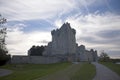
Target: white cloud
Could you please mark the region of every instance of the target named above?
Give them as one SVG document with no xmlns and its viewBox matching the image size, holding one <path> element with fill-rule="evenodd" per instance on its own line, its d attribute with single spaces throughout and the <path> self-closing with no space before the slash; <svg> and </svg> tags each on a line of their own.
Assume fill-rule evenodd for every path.
<svg viewBox="0 0 120 80">
<path fill-rule="evenodd" d="M 17 54 L 22 55 L 23 55 L 27 54 L 27 50 L 29 50 L 32 45 L 47 45 L 47 43 L 42 42 L 45 41 L 49 41 L 47 42 L 51 41 L 51 37 L 50 32 L 35 31 L 29 33 L 25 33 L 22 29 L 21 27 L 23 27 L 20 25 L 23 25 L 24 28 L 24 25 L 23 24 L 17 24 L 20 26 L 16 27 L 18 26 L 11 28 L 13 29 L 9 29 L 8 32 L 7 36 L 8 36 L 6 39 L 7 48 L 8 48 L 10 54 L 15 55 L 19 55 Z"/>
<path fill-rule="evenodd" d="M 30 0 L 23 0 L 25 1 L 17 0 L 11 0 L 13 1 L 5 0 L 1 0 L 0 3 L 1 3 L 0 8 L 2 14 L 8 17 L 6 18 L 9 20 L 25 20 L 40 19 L 45 19 L 50 18 L 58 14 L 59 13 L 64 13 L 71 10 L 75 6 L 73 0 L 63 0 L 65 1 L 59 0 L 34 0 L 36 1 Z"/>
<path fill-rule="evenodd" d="M 84 15 L 80 15 L 76 17 L 76 16 L 69 17 L 65 20 L 69 22 L 70 22 L 72 26 L 78 30 L 81 29 L 79 30 L 86 31 L 87 29 L 87 32 L 96 32 L 101 30 L 114 29 L 120 29 L 119 24 L 120 26 L 119 20 L 120 22 L 120 16 L 115 14 L 109 13 L 104 13 L 106 14 L 102 13 L 104 14 L 92 14 Z"/>
<path fill-rule="evenodd" d="M 63 23 L 62 19 L 59 19 L 55 21 L 54 24 L 56 27 L 60 28 Z"/>
<path fill-rule="evenodd" d="M 84 46 L 85 44 L 88 49 L 92 48 L 96 49 L 100 51 L 102 50 L 106 50 L 108 52 L 112 51 L 111 52 L 116 50 L 117 51 L 119 50 L 120 53 L 119 47 L 120 49 L 119 44 L 120 37 L 119 34 L 117 34 L 119 35 L 115 34 L 119 32 L 115 32 L 117 30 L 119 30 L 120 32 L 120 22 L 119 24 L 120 19 L 120 15 L 115 14 L 107 12 L 105 13 L 99 14 L 98 12 L 94 14 L 83 15 L 81 14 L 77 14 L 66 18 L 65 22 L 69 22 L 74 29 L 76 29 L 76 34 L 77 42 L 79 45 L 83 44 Z M 99 33 L 107 31 L 105 32 L 109 31 L 109 33 L 110 34 L 106 34 L 105 35 L 106 37 L 102 37 L 97 34 Z M 56 21 L 59 23 L 59 20 Z M 62 21 L 60 20 L 60 22 L 64 22 Z M 114 31 L 114 33 L 112 33 L 113 31 Z M 113 54 L 112 57 L 114 57 Z M 101 34 L 103 35 L 104 35 L 104 34 Z M 110 36 L 111 34 L 111 38 Z M 112 35 L 113 34 L 115 35 Z"/>
<path fill-rule="evenodd" d="M 47 19 L 52 18 L 56 16 L 58 16 L 58 17 L 64 14 L 76 9 L 81 10 L 78 8 L 85 7 L 86 7 L 86 11 L 87 10 L 87 6 L 92 4 L 96 2 L 96 1 L 99 2 L 101 1 L 93 0 L 76 0 L 78 1 L 72 0 L 34 0 L 36 1 L 30 0 L 23 0 L 25 1 L 19 0 L 11 0 L 13 1 L 5 0 L 0 0 L 0 13 L 10 21 L 13 20 L 27 20 L 42 19 Z"/>
<path fill-rule="evenodd" d="M 120 29 L 119 24 L 120 26 L 119 20 L 120 22 L 120 15 L 118 15 L 110 13 L 106 12 L 108 13 L 100 14 L 95 14 L 81 15 L 76 15 L 69 17 L 65 20 L 65 22 L 69 22 L 73 28 L 75 28 L 77 32 L 77 37 L 82 36 L 87 36 L 88 34 L 92 36 L 96 34 L 95 33 L 100 31 L 107 30 L 115 30 Z M 93 36 L 96 37 L 98 36 Z"/>
</svg>

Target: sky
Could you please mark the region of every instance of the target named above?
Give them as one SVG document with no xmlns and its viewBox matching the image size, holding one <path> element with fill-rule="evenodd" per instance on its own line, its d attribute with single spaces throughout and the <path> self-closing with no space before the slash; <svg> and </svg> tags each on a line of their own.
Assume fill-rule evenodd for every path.
<svg viewBox="0 0 120 80">
<path fill-rule="evenodd" d="M 27 51 L 34 45 L 47 45 L 51 40 L 51 30 L 56 29 L 61 27 L 63 23 L 68 22 L 69 22 L 72 28 L 76 29 L 76 42 L 80 45 L 85 45 L 86 49 L 90 50 L 92 48 L 97 50 L 99 55 L 103 50 L 112 58 L 120 58 L 120 4 L 120 0 L 0 0 L 0 13 L 3 17 L 7 19 L 7 23 L 4 25 L 7 26 L 7 30 L 6 45 L 8 50 L 11 55 L 27 55 Z"/>
</svg>

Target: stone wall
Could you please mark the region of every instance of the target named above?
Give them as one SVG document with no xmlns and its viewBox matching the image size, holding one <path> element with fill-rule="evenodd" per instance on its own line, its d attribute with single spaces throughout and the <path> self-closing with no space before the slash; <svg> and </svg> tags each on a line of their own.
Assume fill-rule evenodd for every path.
<svg viewBox="0 0 120 80">
<path fill-rule="evenodd" d="M 13 56 L 11 60 L 11 63 L 16 64 L 21 63 L 25 63 L 38 64 L 45 64 L 56 63 L 61 61 L 62 60 L 56 57 L 52 57 L 38 56 Z"/>
<path fill-rule="evenodd" d="M 86 50 L 85 46 L 84 45 L 80 45 L 79 47 L 78 45 L 77 52 L 77 57 L 79 60 L 80 61 L 97 61 L 98 60 L 97 51 L 94 51 L 92 48 L 90 51 Z"/>
</svg>

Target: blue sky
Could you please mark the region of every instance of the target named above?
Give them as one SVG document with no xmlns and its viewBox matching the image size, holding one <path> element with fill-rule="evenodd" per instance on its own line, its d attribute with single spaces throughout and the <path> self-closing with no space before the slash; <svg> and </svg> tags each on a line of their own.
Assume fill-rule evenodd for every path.
<svg viewBox="0 0 120 80">
<path fill-rule="evenodd" d="M 98 54 L 99 53 L 103 50 L 108 53 L 109 56 L 115 58 L 120 58 L 120 4 L 120 0 L 23 0 L 0 0 L 0 12 L 8 21 L 6 25 L 8 28 L 8 32 L 6 41 L 8 50 L 10 54 L 15 55 L 25 55 L 27 54 L 27 50 L 33 45 L 47 45 L 48 42 L 51 41 L 51 30 L 58 28 L 65 22 L 69 22 L 70 23 L 72 28 L 76 29 L 77 34 L 76 35 L 76 41 L 80 46 L 81 44 L 85 45 L 88 50 L 92 48 L 98 50 Z"/>
</svg>

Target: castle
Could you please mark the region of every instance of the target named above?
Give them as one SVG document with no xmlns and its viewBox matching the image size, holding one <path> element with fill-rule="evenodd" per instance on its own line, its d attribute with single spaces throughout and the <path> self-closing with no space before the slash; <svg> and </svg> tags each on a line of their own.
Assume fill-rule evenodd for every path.
<svg viewBox="0 0 120 80">
<path fill-rule="evenodd" d="M 43 54 L 45 56 L 55 56 L 59 57 L 57 56 L 61 57 L 61 58 L 66 56 L 67 60 L 74 61 L 97 61 L 97 51 L 94 51 L 92 48 L 90 51 L 86 50 L 84 45 L 78 46 L 78 44 L 76 42 L 75 33 L 76 35 L 76 30 L 71 28 L 70 24 L 69 23 L 65 23 L 60 27 L 62 28 L 51 31 L 52 38 L 52 42 L 49 42 L 47 47 Z"/>
<path fill-rule="evenodd" d="M 68 23 L 64 23 L 61 27 L 61 28 L 51 31 L 52 39 L 52 41 L 48 43 L 48 46 L 46 47 L 44 53 L 43 51 L 43 56 L 13 56 L 12 60 L 10 61 L 13 63 L 53 63 L 67 61 L 72 61 L 70 62 L 79 61 L 96 61 L 98 60 L 97 51 L 92 49 L 90 51 L 86 50 L 85 46 L 83 45 L 78 46 L 78 44 L 76 42 L 76 37 L 75 39 L 76 31 L 76 30 L 71 28 L 70 24 Z"/>
</svg>

